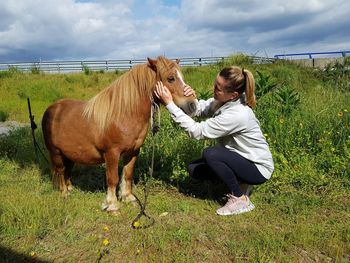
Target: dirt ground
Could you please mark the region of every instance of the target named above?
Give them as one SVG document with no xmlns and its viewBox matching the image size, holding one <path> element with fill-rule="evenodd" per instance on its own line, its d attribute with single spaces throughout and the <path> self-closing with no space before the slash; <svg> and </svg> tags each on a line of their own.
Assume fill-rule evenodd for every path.
<svg viewBox="0 0 350 263">
<path fill-rule="evenodd" d="M 0 122 L 0 135 L 5 134 L 5 135 L 9 133 L 10 130 L 15 129 L 21 127 L 23 127 L 29 125 L 25 123 L 21 123 L 14 121 L 8 121 L 4 122 Z"/>
</svg>

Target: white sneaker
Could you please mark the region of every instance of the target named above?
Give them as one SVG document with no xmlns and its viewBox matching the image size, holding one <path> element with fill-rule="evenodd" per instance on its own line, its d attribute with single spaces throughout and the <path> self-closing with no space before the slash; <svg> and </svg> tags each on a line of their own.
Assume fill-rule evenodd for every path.
<svg viewBox="0 0 350 263">
<path fill-rule="evenodd" d="M 254 209 L 255 207 L 251 201 L 250 200 L 248 196 L 244 196 L 247 198 L 243 199 L 242 199 L 231 194 L 226 195 L 228 198 L 227 203 L 222 207 L 220 208 L 215 212 L 219 215 L 235 215 L 243 213 L 248 212 Z"/>
</svg>

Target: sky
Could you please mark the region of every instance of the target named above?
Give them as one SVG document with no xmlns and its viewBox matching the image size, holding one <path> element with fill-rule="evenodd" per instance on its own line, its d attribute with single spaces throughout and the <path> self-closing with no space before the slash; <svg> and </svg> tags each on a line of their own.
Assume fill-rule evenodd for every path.
<svg viewBox="0 0 350 263">
<path fill-rule="evenodd" d="M 139 59 L 154 58 L 161 55 L 173 58 L 216 56 L 227 56 L 239 53 L 267 57 L 272 57 L 277 54 L 305 52 L 318 52 L 350 50 L 350 0 L 295 0 L 291 1 L 277 0 L 108 0 L 0 0 L 0 62 L 69 60 L 108 59 Z"/>
</svg>

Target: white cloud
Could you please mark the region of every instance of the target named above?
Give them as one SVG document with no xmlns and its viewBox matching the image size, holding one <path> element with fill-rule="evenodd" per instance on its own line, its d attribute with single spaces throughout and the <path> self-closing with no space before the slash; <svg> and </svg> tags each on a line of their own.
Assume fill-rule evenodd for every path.
<svg viewBox="0 0 350 263">
<path fill-rule="evenodd" d="M 34 56 L 33 59 L 42 57 L 50 59 L 71 58 L 102 56 L 107 53 L 113 51 L 116 44 L 129 36 L 134 30 L 132 22 L 127 19 L 130 9 L 126 4 L 120 3 L 105 6 L 98 3 L 77 3 L 71 0 L 53 1 L 40 0 L 30 1 L 16 1 L 10 0 L 0 4 L 5 7 L 3 12 L 6 16 L 6 21 L 1 24 L 0 39 L 0 47 L 17 58 Z"/>
<path fill-rule="evenodd" d="M 250 54 L 265 50 L 271 57 L 275 53 L 288 52 L 341 50 L 350 49 L 349 19 L 350 2 L 345 0 L 298 0 L 294 1 L 274 0 L 259 1 L 255 0 L 182 0 L 180 4 L 167 4 L 160 0 L 89 1 L 59 0 L 34 0 L 28 1 L 0 0 L 0 61 L 23 60 L 32 60 L 108 58 L 112 59 L 153 57 L 164 54 L 171 57 L 226 55 L 241 51 Z"/>
</svg>

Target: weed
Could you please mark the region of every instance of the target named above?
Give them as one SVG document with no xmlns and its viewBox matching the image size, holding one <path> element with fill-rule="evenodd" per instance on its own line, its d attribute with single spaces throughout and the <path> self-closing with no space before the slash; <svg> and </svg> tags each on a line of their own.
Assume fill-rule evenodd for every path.
<svg viewBox="0 0 350 263">
<path fill-rule="evenodd" d="M 3 122 L 7 120 L 9 116 L 9 113 L 8 113 L 4 111 L 0 110 L 0 122 Z"/>
<path fill-rule="evenodd" d="M 85 75 L 90 75 L 92 72 L 90 68 L 86 65 L 82 63 L 82 69 Z"/>
<path fill-rule="evenodd" d="M 256 73 L 257 73 L 257 77 L 255 77 L 255 83 L 256 87 L 255 94 L 257 99 L 272 91 L 277 85 L 277 83 L 276 83 L 270 79 L 270 76 L 266 74 L 266 75 L 261 72 L 257 70 Z"/>
<path fill-rule="evenodd" d="M 41 73 L 40 66 L 36 64 L 33 64 L 30 70 L 31 73 L 34 74 L 40 74 Z"/>
<path fill-rule="evenodd" d="M 250 57 L 243 54 L 238 54 L 231 56 L 225 60 L 224 64 L 231 66 L 232 65 L 243 66 L 252 65 L 253 61 L 254 60 Z"/>
<path fill-rule="evenodd" d="M 346 57 L 342 63 L 338 61 L 334 63 L 330 63 L 326 66 L 324 70 L 319 70 L 317 74 L 326 82 L 330 84 L 328 85 L 336 86 L 340 89 L 345 90 L 350 90 L 350 57 Z"/>
<path fill-rule="evenodd" d="M 198 98 L 202 100 L 207 100 L 213 96 L 213 95 L 212 91 L 208 90 L 204 91 L 199 92 Z"/>
<path fill-rule="evenodd" d="M 0 71 L 0 79 L 3 78 L 10 78 L 14 76 L 15 74 L 19 74 L 21 73 L 18 69 L 17 67 L 11 66 L 10 66 L 7 71 Z"/>
<path fill-rule="evenodd" d="M 280 109 L 281 107 L 281 112 L 283 115 L 287 115 L 291 113 L 300 103 L 300 98 L 298 93 L 294 89 L 287 85 L 284 85 L 278 89 L 274 94 L 276 100 L 279 104 Z"/>
</svg>

